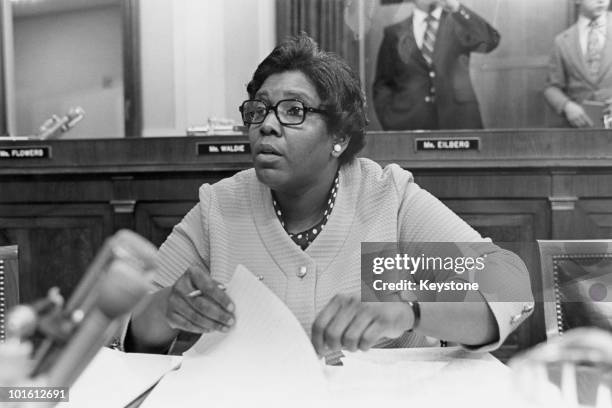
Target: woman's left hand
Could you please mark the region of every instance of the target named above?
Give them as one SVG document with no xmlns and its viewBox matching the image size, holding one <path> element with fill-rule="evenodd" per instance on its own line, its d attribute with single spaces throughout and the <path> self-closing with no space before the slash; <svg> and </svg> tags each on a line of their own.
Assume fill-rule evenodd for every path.
<svg viewBox="0 0 612 408">
<path fill-rule="evenodd" d="M 336 295 L 321 311 L 313 323 L 311 340 L 317 353 L 321 355 L 342 349 L 353 351 L 358 350 L 368 350 L 383 338 L 396 338 L 413 327 L 414 317 L 412 310 L 405 302 L 374 302 L 362 303 L 358 296 Z"/>
</svg>

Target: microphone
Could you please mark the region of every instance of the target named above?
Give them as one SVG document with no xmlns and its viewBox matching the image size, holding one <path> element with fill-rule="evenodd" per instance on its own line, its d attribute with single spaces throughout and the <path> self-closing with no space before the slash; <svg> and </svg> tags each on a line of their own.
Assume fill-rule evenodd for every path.
<svg viewBox="0 0 612 408">
<path fill-rule="evenodd" d="M 41 328 L 46 328 L 49 335 L 37 352 L 35 369 L 31 373 L 31 377 L 46 374 L 48 385 L 68 387 L 74 382 L 97 353 L 110 339 L 120 326 L 120 318 L 129 313 L 151 288 L 150 278 L 157 265 L 157 249 L 147 240 L 128 230 L 121 230 L 106 241 L 67 303 L 65 310 L 41 322 Z"/>
<path fill-rule="evenodd" d="M 96 303 L 99 292 L 96 288 L 100 281 L 105 275 L 113 261 L 118 260 L 122 260 L 143 272 L 151 272 L 157 268 L 157 250 L 152 244 L 142 237 L 135 233 L 129 230 L 121 230 L 107 240 L 88 268 L 85 275 L 81 280 L 68 301 L 65 310 L 67 314 L 83 313 L 87 313 Z"/>
<path fill-rule="evenodd" d="M 47 297 L 36 301 L 30 304 L 20 305 L 15 306 L 8 312 L 6 323 L 7 333 L 7 337 L 21 340 L 31 337 L 36 331 L 40 320 L 43 315 L 53 313 L 61 308 L 64 301 L 59 292 L 59 288 L 53 287 L 48 292 Z"/>
<path fill-rule="evenodd" d="M 42 124 L 37 135 L 40 140 L 56 139 L 62 135 L 60 134 L 68 131 L 84 118 L 85 112 L 80 106 L 72 107 L 65 115 L 61 117 L 56 114 L 54 114 Z"/>
<path fill-rule="evenodd" d="M 115 261 L 110 265 L 108 273 L 101 283 L 100 293 L 96 306 L 83 321 L 73 338 L 67 345 L 48 374 L 48 383 L 52 386 L 70 387 L 97 353 L 111 338 L 121 323 L 120 317 L 130 312 L 146 294 L 150 288 L 141 271 L 122 261 Z"/>
</svg>

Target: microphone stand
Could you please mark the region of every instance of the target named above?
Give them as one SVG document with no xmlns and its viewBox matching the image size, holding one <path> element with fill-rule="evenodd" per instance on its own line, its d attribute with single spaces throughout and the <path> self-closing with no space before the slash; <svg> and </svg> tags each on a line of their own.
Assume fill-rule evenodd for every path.
<svg viewBox="0 0 612 408">
<path fill-rule="evenodd" d="M 48 298 L 29 305 L 18 306 L 9 313 L 8 322 L 10 345 L 0 344 L 0 366 L 9 365 L 20 374 L 9 376 L 0 369 L 0 385 L 24 384 L 60 387 L 70 387 L 102 347 L 107 344 L 120 325 L 121 321 L 152 288 L 150 279 L 157 266 L 157 249 L 147 240 L 128 230 L 122 230 L 106 240 L 64 308 L 63 300 L 56 290 L 50 291 Z M 36 334 L 43 336 L 43 340 L 30 359 L 32 344 L 27 339 Z"/>
</svg>

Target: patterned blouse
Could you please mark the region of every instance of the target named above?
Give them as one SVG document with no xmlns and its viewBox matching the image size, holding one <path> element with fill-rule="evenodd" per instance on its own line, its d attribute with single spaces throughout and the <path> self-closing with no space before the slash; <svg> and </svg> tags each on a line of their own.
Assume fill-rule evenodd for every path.
<svg viewBox="0 0 612 408">
<path fill-rule="evenodd" d="M 326 224 L 333 208 L 336 199 L 339 183 L 339 177 L 337 172 L 333 185 L 328 195 L 327 205 L 322 218 L 318 223 L 304 231 L 297 233 L 289 233 L 286 228 L 286 225 L 283 219 L 282 211 L 275 198 L 272 192 L 273 206 L 276 214 L 283 227 L 287 232 L 292 240 L 304 251 L 314 240 Z"/>
</svg>

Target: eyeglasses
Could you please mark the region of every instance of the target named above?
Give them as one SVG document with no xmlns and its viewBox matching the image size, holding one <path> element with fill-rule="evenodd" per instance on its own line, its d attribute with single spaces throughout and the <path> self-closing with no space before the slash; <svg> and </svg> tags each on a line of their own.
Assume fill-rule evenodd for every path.
<svg viewBox="0 0 612 408">
<path fill-rule="evenodd" d="M 265 102 L 257 99 L 245 100 L 239 108 L 245 125 L 259 124 L 263 123 L 271 110 L 275 112 L 276 117 L 281 125 L 297 125 L 302 124 L 305 120 L 307 112 L 323 114 L 327 114 L 327 111 L 307 106 L 299 100 L 293 99 L 280 100 L 272 107 Z"/>
</svg>

